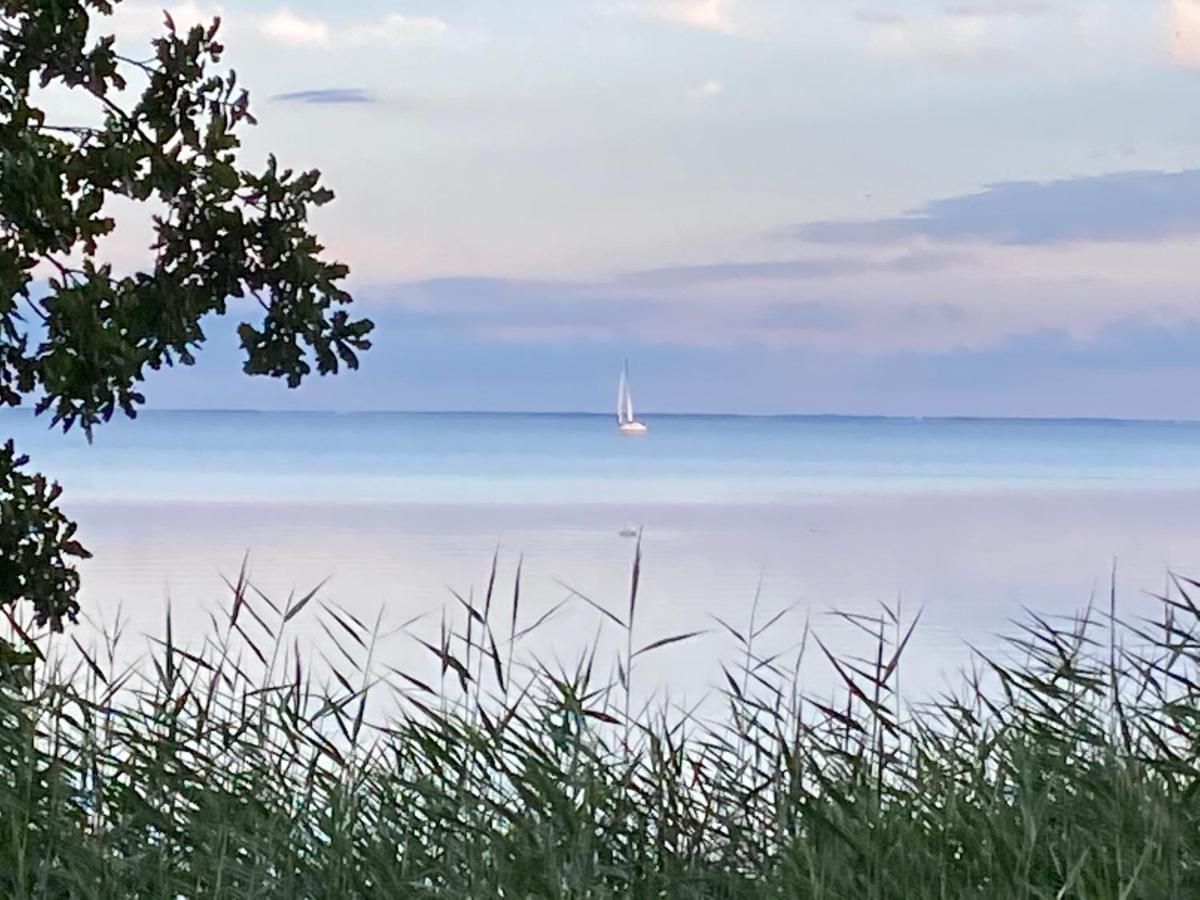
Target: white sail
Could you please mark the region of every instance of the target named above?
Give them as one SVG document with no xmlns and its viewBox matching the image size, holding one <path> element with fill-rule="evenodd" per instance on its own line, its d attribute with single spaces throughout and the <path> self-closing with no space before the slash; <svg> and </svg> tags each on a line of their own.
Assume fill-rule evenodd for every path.
<svg viewBox="0 0 1200 900">
<path fill-rule="evenodd" d="M 627 384 L 625 395 L 625 404 L 623 413 L 624 421 L 628 423 L 635 422 L 630 391 Z"/>
<path fill-rule="evenodd" d="M 631 396 L 628 377 L 628 369 L 626 365 L 621 374 L 618 393 L 618 421 L 621 425 L 632 423 L 634 420 Z"/>
<path fill-rule="evenodd" d="M 641 434 L 646 432 L 646 426 L 642 423 L 637 421 L 634 417 L 628 374 L 628 367 L 627 362 L 621 373 L 618 387 L 617 410 L 618 428 L 624 434 Z"/>
</svg>

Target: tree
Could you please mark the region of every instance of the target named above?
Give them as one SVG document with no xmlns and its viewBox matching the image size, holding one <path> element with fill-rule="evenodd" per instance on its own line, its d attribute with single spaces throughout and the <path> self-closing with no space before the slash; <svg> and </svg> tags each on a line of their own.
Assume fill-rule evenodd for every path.
<svg viewBox="0 0 1200 900">
<path fill-rule="evenodd" d="M 153 56 L 143 60 L 121 56 L 113 37 L 97 35 L 116 0 L 0 0 L 0 408 L 31 404 L 65 431 L 77 426 L 87 434 L 119 411 L 133 418 L 145 399 L 139 388 L 149 373 L 164 366 L 192 364 L 209 320 L 243 306 L 255 315 L 236 326 L 248 374 L 281 378 L 294 388 L 314 371 L 322 375 L 357 366 L 357 353 L 369 349 L 370 320 L 349 318 L 344 265 L 328 261 L 307 222 L 310 209 L 333 199 L 315 171 L 282 170 L 272 155 L 258 174 L 238 166 L 239 128 L 255 123 L 235 73 L 213 74 L 224 50 L 217 39 L 220 21 L 181 32 L 165 13 L 164 34 L 153 42 Z M 11 440 L 0 449 L 0 612 L 28 602 L 37 624 L 59 630 L 78 613 L 76 560 L 89 555 L 75 539 L 75 527 L 58 508 L 59 487 L 28 471 Z M 142 271 L 120 274 L 104 257 L 105 241 L 117 228 L 112 201 L 136 204 L 154 221 L 153 261 Z M 86 100 L 94 112 L 87 121 L 52 121 L 46 109 L 49 88 Z"/>
</svg>

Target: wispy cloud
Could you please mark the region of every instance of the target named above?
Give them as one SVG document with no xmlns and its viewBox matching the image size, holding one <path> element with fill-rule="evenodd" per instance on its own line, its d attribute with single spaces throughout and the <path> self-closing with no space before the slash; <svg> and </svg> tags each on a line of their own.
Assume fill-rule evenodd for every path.
<svg viewBox="0 0 1200 900">
<path fill-rule="evenodd" d="M 355 25 L 345 29 L 344 34 L 346 42 L 352 45 L 362 45 L 377 42 L 391 44 L 418 43 L 435 40 L 449 32 L 449 26 L 445 21 L 433 17 L 411 16 L 399 14 L 389 14 L 376 21 L 363 25 Z"/>
<path fill-rule="evenodd" d="M 724 84 L 720 80 L 714 79 L 709 79 L 702 82 L 692 89 L 692 95 L 701 98 L 710 98 L 718 96 L 724 92 Z"/>
<path fill-rule="evenodd" d="M 967 262 L 967 257 L 957 253 L 914 252 L 877 259 L 857 256 L 831 257 L 814 257 L 792 260 L 740 262 L 656 268 L 627 274 L 621 277 L 620 283 L 649 287 L 666 287 L 692 284 L 758 280 L 805 280 L 877 273 L 911 273 L 940 271 Z"/>
<path fill-rule="evenodd" d="M 207 24 L 220 15 L 225 21 L 224 34 L 232 30 L 252 31 L 274 43 L 304 47 L 363 47 L 371 45 L 397 45 L 430 43 L 438 41 L 450 32 L 450 26 L 440 18 L 392 13 L 368 20 L 333 18 L 305 11 L 298 12 L 286 4 L 260 15 L 241 13 L 229 21 L 220 6 L 189 0 L 169 6 L 133 0 L 115 5 L 113 20 L 115 33 L 127 39 L 146 40 L 163 33 L 164 10 L 181 30 L 197 24 Z"/>
<path fill-rule="evenodd" d="M 901 13 L 874 9 L 865 8 L 854 10 L 853 15 L 854 19 L 861 23 L 871 26 L 901 26 L 911 22 L 910 17 Z"/>
<path fill-rule="evenodd" d="M 732 31 L 731 0 L 616 0 L 615 9 L 644 19 L 669 22 L 694 28 L 722 32 Z"/>
<path fill-rule="evenodd" d="M 431 17 L 410 16 L 392 13 L 368 22 L 332 23 L 322 18 L 298 15 L 289 8 L 285 7 L 277 10 L 262 20 L 259 27 L 261 34 L 271 40 L 281 43 L 304 46 L 340 46 L 359 47 L 371 44 L 390 44 L 423 43 L 435 40 L 449 31 L 449 26 L 443 20 Z"/>
<path fill-rule="evenodd" d="M 984 58 L 1010 51 L 1019 52 L 1028 37 L 1025 21 L 1055 13 L 1054 5 L 1032 0 L 991 0 L 991 2 L 961 2 L 948 4 L 932 12 L 913 13 L 897 8 L 866 7 L 855 10 L 854 19 L 867 27 L 867 46 L 873 54 L 886 58 L 927 60 L 945 62 Z"/>
<path fill-rule="evenodd" d="M 638 330 L 648 315 L 652 315 L 660 303 L 656 299 L 612 290 L 610 286 L 562 281 L 508 279 L 492 277 L 443 277 L 393 286 L 384 291 L 395 308 L 403 311 L 403 326 L 441 333 L 448 330 L 499 339 L 536 340 L 579 339 L 609 340 Z"/>
<path fill-rule="evenodd" d="M 886 274 L 896 290 L 905 290 L 906 278 L 960 264 L 966 257 L 949 253 L 903 253 L 874 258 L 864 255 L 771 262 L 729 263 L 663 268 L 629 273 L 600 281 L 530 280 L 489 277 L 446 277 L 398 284 L 366 292 L 404 317 L 399 327 L 443 333 L 456 330 L 479 337 L 510 340 L 587 339 L 597 341 L 640 339 L 698 346 L 732 345 L 747 342 L 809 344 L 813 341 L 851 343 L 874 340 L 866 333 L 882 326 L 897 341 L 896 329 L 923 332 L 929 324 L 913 317 L 936 309 L 937 325 L 949 321 L 938 302 L 917 306 L 903 299 L 877 305 L 864 304 L 848 277 Z"/>
<path fill-rule="evenodd" d="M 1053 4 L 1046 2 L 1034 2 L 1034 0 L 992 0 L 992 2 L 956 3 L 946 5 L 942 10 L 948 16 L 971 17 L 1002 17 L 1017 16 L 1021 17 L 1040 16 L 1052 13 L 1055 8 Z"/>
<path fill-rule="evenodd" d="M 809 222 L 794 229 L 792 234 L 808 242 L 843 244 L 879 244 L 921 238 L 948 241 L 972 241 L 1013 245 L 1041 245 L 1083 241 L 1141 241 L 1177 235 L 1200 234 L 1200 169 L 1175 172 L 1137 171 L 1043 182 L 1007 182 L 988 185 L 977 193 L 935 200 L 896 217 L 871 220 Z"/>
<path fill-rule="evenodd" d="M 862 22 L 881 25 L 897 25 L 958 19 L 993 19 L 1038 17 L 1053 14 L 1057 10 L 1053 3 L 1032 0 L 990 0 L 990 2 L 962 2 L 948 3 L 930 12 L 911 12 L 908 5 L 891 5 L 885 8 L 877 6 L 862 7 L 854 11 L 855 18 Z"/>
<path fill-rule="evenodd" d="M 270 99 L 280 102 L 294 102 L 310 104 L 368 104 L 378 102 L 376 97 L 369 91 L 359 88 L 329 88 L 327 89 L 314 89 L 288 92 L 275 95 Z"/>
</svg>

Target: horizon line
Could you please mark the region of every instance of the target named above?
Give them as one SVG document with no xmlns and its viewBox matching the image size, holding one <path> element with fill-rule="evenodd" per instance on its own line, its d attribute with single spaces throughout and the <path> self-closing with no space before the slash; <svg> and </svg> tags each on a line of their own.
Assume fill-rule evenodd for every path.
<svg viewBox="0 0 1200 900">
<path fill-rule="evenodd" d="M 638 413 L 647 418 L 710 418 L 842 420 L 926 421 L 1073 422 L 1200 425 L 1200 419 L 1080 415 L 986 415 L 863 413 L 811 413 L 791 412 L 769 413 L 709 412 L 659 412 Z M 160 407 L 139 409 L 138 414 L 172 413 L 340 415 L 481 416 L 572 416 L 605 418 L 614 416 L 611 412 L 576 410 L 531 410 L 527 411 L 468 409 L 419 410 L 415 409 L 359 409 L 355 410 L 315 409 L 199 407 Z M 34 413 L 29 407 L 4 407 L 5 411 Z"/>
</svg>

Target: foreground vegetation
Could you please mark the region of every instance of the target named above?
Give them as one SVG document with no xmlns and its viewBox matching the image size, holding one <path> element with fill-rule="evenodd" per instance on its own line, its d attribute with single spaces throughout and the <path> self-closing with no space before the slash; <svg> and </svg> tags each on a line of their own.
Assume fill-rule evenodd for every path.
<svg viewBox="0 0 1200 900">
<path fill-rule="evenodd" d="M 531 662 L 520 646 L 545 618 L 521 610 L 519 587 L 501 598 L 494 577 L 479 598 L 459 598 L 436 636 L 418 643 L 443 675 L 432 680 L 374 661 L 378 631 L 313 594 L 277 604 L 240 578 L 208 639 L 184 647 L 167 624 L 144 664 L 122 669 L 119 632 L 93 650 L 72 639 L 45 646 L 33 671 L 9 669 L 0 697 L 0 896 L 21 897 L 918 898 L 1163 898 L 1200 896 L 1200 677 L 1200 613 L 1194 583 L 1176 579 L 1156 621 L 1117 622 L 1115 600 L 1062 623 L 1031 615 L 1002 659 L 978 656 L 959 693 L 908 705 L 895 690 L 912 625 L 883 607 L 878 617 L 846 617 L 872 635 L 872 656 L 839 659 L 799 632 L 788 655 L 762 655 L 763 640 L 791 626 L 789 617 L 751 612 L 749 625 L 715 623 L 731 644 L 730 663 L 717 669 L 722 705 L 719 717 L 659 706 L 630 710 L 638 661 L 688 637 L 637 642 L 637 564 L 623 609 L 595 608 L 606 627 L 623 632 L 612 679 L 594 650 L 566 670 Z M 795 673 L 804 648 L 825 656 L 841 697 L 833 704 L 804 695 Z M 293 632 L 306 620 L 327 638 L 330 654 L 308 667 Z"/>
</svg>

